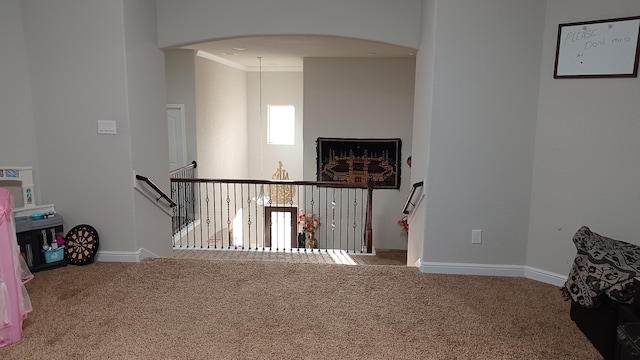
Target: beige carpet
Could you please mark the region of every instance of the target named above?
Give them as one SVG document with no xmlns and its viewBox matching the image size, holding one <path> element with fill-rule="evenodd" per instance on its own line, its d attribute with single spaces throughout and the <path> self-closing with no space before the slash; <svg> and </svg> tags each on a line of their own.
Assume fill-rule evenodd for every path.
<svg viewBox="0 0 640 360">
<path fill-rule="evenodd" d="M 280 251 L 244 250 L 236 250 L 204 249 L 206 250 L 190 249 L 186 250 L 182 249 L 173 249 L 173 258 L 178 259 L 213 260 L 253 261 L 289 262 L 296 263 L 309 263 L 316 264 L 320 263 L 329 264 L 336 264 L 331 256 L 325 252 L 313 251 L 315 252 Z"/>
<path fill-rule="evenodd" d="M 376 253 L 374 256 L 368 255 L 350 255 L 355 262 L 360 265 L 393 265 L 406 266 L 407 262 L 407 250 L 381 249 L 376 249 Z"/>
<path fill-rule="evenodd" d="M 376 249 L 376 254 L 357 255 L 352 252 L 346 255 L 342 254 L 331 256 L 336 252 L 321 250 L 308 251 L 300 250 L 273 251 L 251 250 L 191 249 L 173 249 L 173 258 L 178 259 L 219 260 L 248 261 L 270 261 L 300 263 L 311 263 L 340 264 L 351 263 L 359 265 L 393 265 L 406 266 L 407 250 Z"/>
<path fill-rule="evenodd" d="M 154 259 L 135 264 L 97 263 L 82 267 L 72 266 L 38 273 L 28 287 L 35 311 L 25 323 L 23 342 L 0 350 L 0 359 L 375 359 L 597 359 L 598 354 L 569 318 L 569 303 L 563 301 L 557 287 L 527 279 L 423 274 L 414 268 L 398 266 L 355 266 L 274 262 L 255 262 Z"/>
</svg>

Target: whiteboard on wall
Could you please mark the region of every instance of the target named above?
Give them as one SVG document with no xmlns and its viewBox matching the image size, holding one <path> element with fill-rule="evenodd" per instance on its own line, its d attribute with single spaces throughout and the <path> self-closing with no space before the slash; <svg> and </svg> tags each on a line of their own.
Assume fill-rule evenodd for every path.
<svg viewBox="0 0 640 360">
<path fill-rule="evenodd" d="M 640 22 L 640 17 L 625 18 L 563 24 L 559 24 L 554 78 L 603 77 L 637 77 L 638 61 L 640 46 L 639 40 Z"/>
</svg>

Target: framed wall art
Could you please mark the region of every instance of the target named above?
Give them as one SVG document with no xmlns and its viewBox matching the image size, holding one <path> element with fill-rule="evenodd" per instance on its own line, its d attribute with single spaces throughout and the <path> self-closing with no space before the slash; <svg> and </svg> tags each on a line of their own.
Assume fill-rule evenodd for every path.
<svg viewBox="0 0 640 360">
<path fill-rule="evenodd" d="M 554 78 L 591 78 L 614 77 L 636 77 L 638 72 L 638 62 L 640 51 L 640 17 L 632 17 L 594 21 L 559 24 L 554 74 Z"/>
<path fill-rule="evenodd" d="M 401 138 L 387 139 L 328 138 L 317 138 L 317 181 L 329 181 L 359 183 L 366 183 L 370 177 L 374 182 L 374 188 L 383 189 L 399 189 L 400 185 Z"/>
</svg>

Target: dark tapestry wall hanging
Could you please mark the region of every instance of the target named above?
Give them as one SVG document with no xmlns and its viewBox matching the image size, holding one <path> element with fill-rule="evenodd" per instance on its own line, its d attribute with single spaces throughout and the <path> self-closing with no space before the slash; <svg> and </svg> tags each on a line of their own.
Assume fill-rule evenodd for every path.
<svg viewBox="0 0 640 360">
<path fill-rule="evenodd" d="M 344 138 L 317 138 L 317 181 L 326 181 L 366 183 L 370 175 L 376 188 L 400 189 L 400 181 L 401 140 L 397 138 L 393 139 L 366 139 Z"/>
</svg>

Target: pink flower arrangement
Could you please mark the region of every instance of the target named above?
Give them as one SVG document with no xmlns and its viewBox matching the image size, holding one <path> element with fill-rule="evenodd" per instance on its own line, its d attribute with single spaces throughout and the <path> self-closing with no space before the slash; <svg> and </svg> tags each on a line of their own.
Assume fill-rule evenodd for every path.
<svg viewBox="0 0 640 360">
<path fill-rule="evenodd" d="M 311 213 L 306 214 L 303 212 L 299 215 L 297 224 L 301 226 L 304 232 L 307 233 L 312 232 L 310 233 L 316 232 L 321 224 L 318 218 L 315 214 Z"/>
</svg>

